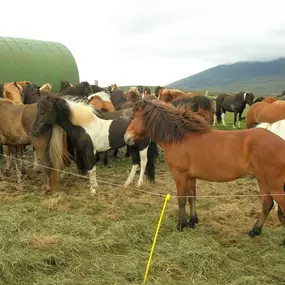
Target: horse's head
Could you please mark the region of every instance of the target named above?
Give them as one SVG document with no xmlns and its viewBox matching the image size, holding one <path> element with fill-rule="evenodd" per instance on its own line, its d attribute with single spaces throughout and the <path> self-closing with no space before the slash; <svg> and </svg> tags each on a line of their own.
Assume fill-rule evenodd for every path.
<svg viewBox="0 0 285 285">
<path fill-rule="evenodd" d="M 143 92 L 145 96 L 146 95 L 151 95 L 151 91 L 149 87 L 145 87 Z"/>
<path fill-rule="evenodd" d="M 23 91 L 24 95 L 24 104 L 28 104 L 35 103 L 39 101 L 41 95 L 40 91 L 40 87 L 37 85 L 32 83 L 25 86 Z"/>
<path fill-rule="evenodd" d="M 79 84 L 82 94 L 82 95 L 87 97 L 93 93 L 92 90 L 91 85 L 86 81 L 84 81 Z"/>
<path fill-rule="evenodd" d="M 145 126 L 143 118 L 143 111 L 146 104 L 143 100 L 142 102 L 137 103 L 135 107 L 133 109 L 133 113 L 131 117 L 131 121 L 128 127 L 124 136 L 124 141 L 125 139 L 126 144 L 130 145 L 130 146 L 135 144 L 138 140 L 146 135 L 145 128 Z"/>
<path fill-rule="evenodd" d="M 69 87 L 73 87 L 73 86 L 70 82 L 66 81 L 61 81 L 60 90 L 60 92 L 63 91 L 63 90 L 68 88 Z"/>
<path fill-rule="evenodd" d="M 45 93 L 40 99 L 37 106 L 37 110 L 36 117 L 31 130 L 33 136 L 37 138 L 42 134 L 49 130 L 50 127 L 56 123 L 57 115 L 56 111 L 57 105 L 59 105 L 63 100 L 65 103 L 65 100 L 57 97 L 49 93 Z"/>
<path fill-rule="evenodd" d="M 251 106 L 253 104 L 254 100 L 254 95 L 253 93 L 245 92 L 244 95 L 244 99 L 245 103 L 249 104 Z"/>
</svg>

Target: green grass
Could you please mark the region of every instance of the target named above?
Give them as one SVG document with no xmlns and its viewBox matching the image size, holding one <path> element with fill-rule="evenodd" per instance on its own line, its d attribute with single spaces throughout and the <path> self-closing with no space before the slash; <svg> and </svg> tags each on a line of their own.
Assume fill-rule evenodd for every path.
<svg viewBox="0 0 285 285">
<path fill-rule="evenodd" d="M 112 168 L 98 168 L 99 192 L 97 197 L 90 196 L 87 180 L 70 176 L 64 177 L 51 196 L 46 197 L 39 195 L 42 176 L 34 176 L 30 167 L 27 171 L 26 186 L 23 190 L 16 190 L 12 182 L 15 180 L 11 177 L 4 179 L 11 183 L 11 187 L 0 190 L 0 285 L 34 285 L 131 284 L 142 284 L 149 254 L 164 198 L 145 194 L 118 186 L 103 185 L 102 180 L 123 184 L 130 166 L 129 160 L 122 158 L 117 161 L 112 161 Z M 252 239 L 245 234 L 253 225 L 260 208 L 259 197 L 233 199 L 229 198 L 219 199 L 197 199 L 197 209 L 200 221 L 195 230 L 176 231 L 177 213 L 177 199 L 170 199 L 162 223 L 148 277 L 147 284 L 204 284 L 254 285 L 259 284 L 285 284 L 284 266 L 285 262 L 285 249 L 279 246 L 284 237 L 284 228 L 279 225 L 276 213 L 271 214 L 260 237 Z M 252 180 L 241 180 L 228 183 L 218 183 L 198 182 L 198 195 L 224 194 L 228 193 L 257 194 L 256 182 Z M 146 184 L 144 189 L 150 192 L 176 195 L 174 183 L 161 155 L 157 163 L 157 182 L 155 186 Z M 230 125 L 232 115 L 228 114 L 227 121 Z M 75 172 L 74 166 L 66 171 Z"/>
</svg>

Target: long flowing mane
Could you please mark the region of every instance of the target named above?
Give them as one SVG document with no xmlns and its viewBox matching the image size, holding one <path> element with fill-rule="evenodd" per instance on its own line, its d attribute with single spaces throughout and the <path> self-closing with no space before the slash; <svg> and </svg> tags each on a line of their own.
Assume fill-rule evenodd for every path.
<svg viewBox="0 0 285 285">
<path fill-rule="evenodd" d="M 138 102 L 134 108 L 134 111 L 141 109 L 143 110 L 143 119 L 145 127 L 146 132 L 154 141 L 175 142 L 181 141 L 185 134 L 191 132 L 199 132 L 208 130 L 209 128 L 206 121 L 201 117 L 197 114 L 190 111 L 180 110 L 177 109 L 170 104 L 152 100 L 153 101 L 142 101 Z"/>
</svg>

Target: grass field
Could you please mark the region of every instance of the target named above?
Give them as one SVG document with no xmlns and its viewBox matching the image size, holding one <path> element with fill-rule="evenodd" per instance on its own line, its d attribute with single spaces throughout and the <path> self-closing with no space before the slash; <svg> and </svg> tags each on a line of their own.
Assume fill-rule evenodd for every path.
<svg viewBox="0 0 285 285">
<path fill-rule="evenodd" d="M 52 195 L 47 197 L 40 195 L 43 174 L 34 175 L 31 165 L 26 165 L 27 171 L 24 187 L 20 188 L 15 184 L 16 177 L 2 175 L 0 186 L 0 285 L 31 285 L 132 284 L 142 284 L 146 265 L 163 202 L 166 194 L 176 195 L 175 185 L 161 154 L 157 162 L 157 181 L 155 186 L 146 183 L 143 188 L 149 194 L 139 192 L 136 188 L 128 189 L 121 187 L 125 180 L 130 169 L 130 160 L 124 158 L 124 151 L 120 150 L 120 159 L 110 161 L 112 168 L 100 166 L 97 171 L 99 187 L 98 196 L 94 197 L 89 194 L 88 182 L 85 178 L 64 174 Z M 225 195 L 240 194 L 253 196 L 240 198 L 223 197 L 197 198 L 197 210 L 200 221 L 195 229 L 188 229 L 181 232 L 176 231 L 177 215 L 177 200 L 171 197 L 166 209 L 150 269 L 147 284 L 230 284 L 234 285 L 261 284 L 285 284 L 285 249 L 279 245 L 283 241 L 285 232 L 277 218 L 277 213 L 273 210 L 266 222 L 261 237 L 250 239 L 246 233 L 252 227 L 260 210 L 260 198 L 254 196 L 258 194 L 256 181 L 252 179 L 242 179 L 227 183 L 210 183 L 198 180 L 197 195 Z M 228 114 L 226 119 L 230 127 L 232 124 L 232 115 Z M 31 151 L 25 155 L 25 159 L 32 161 Z M 77 173 L 73 165 L 65 171 Z M 107 180 L 115 185 L 105 184 Z"/>
</svg>

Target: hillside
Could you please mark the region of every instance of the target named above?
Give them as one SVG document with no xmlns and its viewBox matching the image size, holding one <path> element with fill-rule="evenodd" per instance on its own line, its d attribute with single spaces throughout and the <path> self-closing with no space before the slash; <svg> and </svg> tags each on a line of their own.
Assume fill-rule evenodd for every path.
<svg viewBox="0 0 285 285">
<path fill-rule="evenodd" d="M 204 90 L 234 92 L 238 92 L 244 90 L 250 91 L 258 94 L 279 95 L 285 88 L 285 58 L 281 58 L 273 61 L 261 62 L 238 62 L 233 64 L 221 65 L 211 68 L 199 73 L 179 80 L 166 86 L 172 88 L 177 88 L 185 90 Z"/>
</svg>

